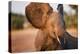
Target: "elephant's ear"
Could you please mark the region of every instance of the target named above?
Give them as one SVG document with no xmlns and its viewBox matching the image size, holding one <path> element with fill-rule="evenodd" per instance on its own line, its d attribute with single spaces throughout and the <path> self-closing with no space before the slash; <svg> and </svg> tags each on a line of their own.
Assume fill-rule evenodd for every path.
<svg viewBox="0 0 80 54">
<path fill-rule="evenodd" d="M 63 4 L 59 4 L 57 9 L 62 16 L 63 16 Z"/>
<path fill-rule="evenodd" d="M 59 4 L 57 9 L 60 15 L 60 19 L 63 25 L 64 29 L 66 29 L 64 19 L 64 9 L 63 4 Z"/>
</svg>

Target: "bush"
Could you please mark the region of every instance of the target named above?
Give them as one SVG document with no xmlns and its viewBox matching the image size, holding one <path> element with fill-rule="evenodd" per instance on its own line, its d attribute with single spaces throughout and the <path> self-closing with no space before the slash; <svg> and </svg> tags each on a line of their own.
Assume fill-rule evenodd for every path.
<svg viewBox="0 0 80 54">
<path fill-rule="evenodd" d="M 24 17 L 20 15 L 12 14 L 11 17 L 11 29 L 23 29 Z"/>
<path fill-rule="evenodd" d="M 77 28 L 78 26 L 78 20 L 77 15 L 69 16 L 65 15 L 64 20 L 65 20 L 66 28 Z"/>
</svg>

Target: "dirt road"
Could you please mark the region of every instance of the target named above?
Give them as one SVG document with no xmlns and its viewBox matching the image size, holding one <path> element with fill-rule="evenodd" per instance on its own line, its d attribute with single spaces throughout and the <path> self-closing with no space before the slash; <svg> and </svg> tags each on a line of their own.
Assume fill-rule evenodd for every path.
<svg viewBox="0 0 80 54">
<path fill-rule="evenodd" d="M 38 29 L 26 29 L 28 30 L 23 30 L 15 31 L 11 32 L 11 40 L 12 44 L 11 42 L 12 46 L 12 51 L 15 52 L 20 52 L 31 51 L 35 51 L 36 50 L 34 42 L 35 40 L 36 34 L 37 36 Z"/>
</svg>

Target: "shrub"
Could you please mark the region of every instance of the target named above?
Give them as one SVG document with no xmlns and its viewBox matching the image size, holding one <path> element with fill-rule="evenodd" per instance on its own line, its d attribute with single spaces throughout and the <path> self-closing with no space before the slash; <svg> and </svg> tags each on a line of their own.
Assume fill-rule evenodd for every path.
<svg viewBox="0 0 80 54">
<path fill-rule="evenodd" d="M 11 29 L 22 29 L 23 28 L 24 18 L 23 16 L 15 14 L 11 14 Z"/>
</svg>

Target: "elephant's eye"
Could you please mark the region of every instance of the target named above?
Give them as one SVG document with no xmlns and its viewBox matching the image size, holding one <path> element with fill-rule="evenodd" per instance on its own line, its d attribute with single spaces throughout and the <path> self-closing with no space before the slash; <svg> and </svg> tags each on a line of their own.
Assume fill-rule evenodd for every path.
<svg viewBox="0 0 80 54">
<path fill-rule="evenodd" d="M 53 12 L 53 8 L 50 7 L 48 12 L 46 13 L 49 15 Z"/>
<path fill-rule="evenodd" d="M 50 10 L 46 13 L 49 15 L 53 12 Z"/>
</svg>

